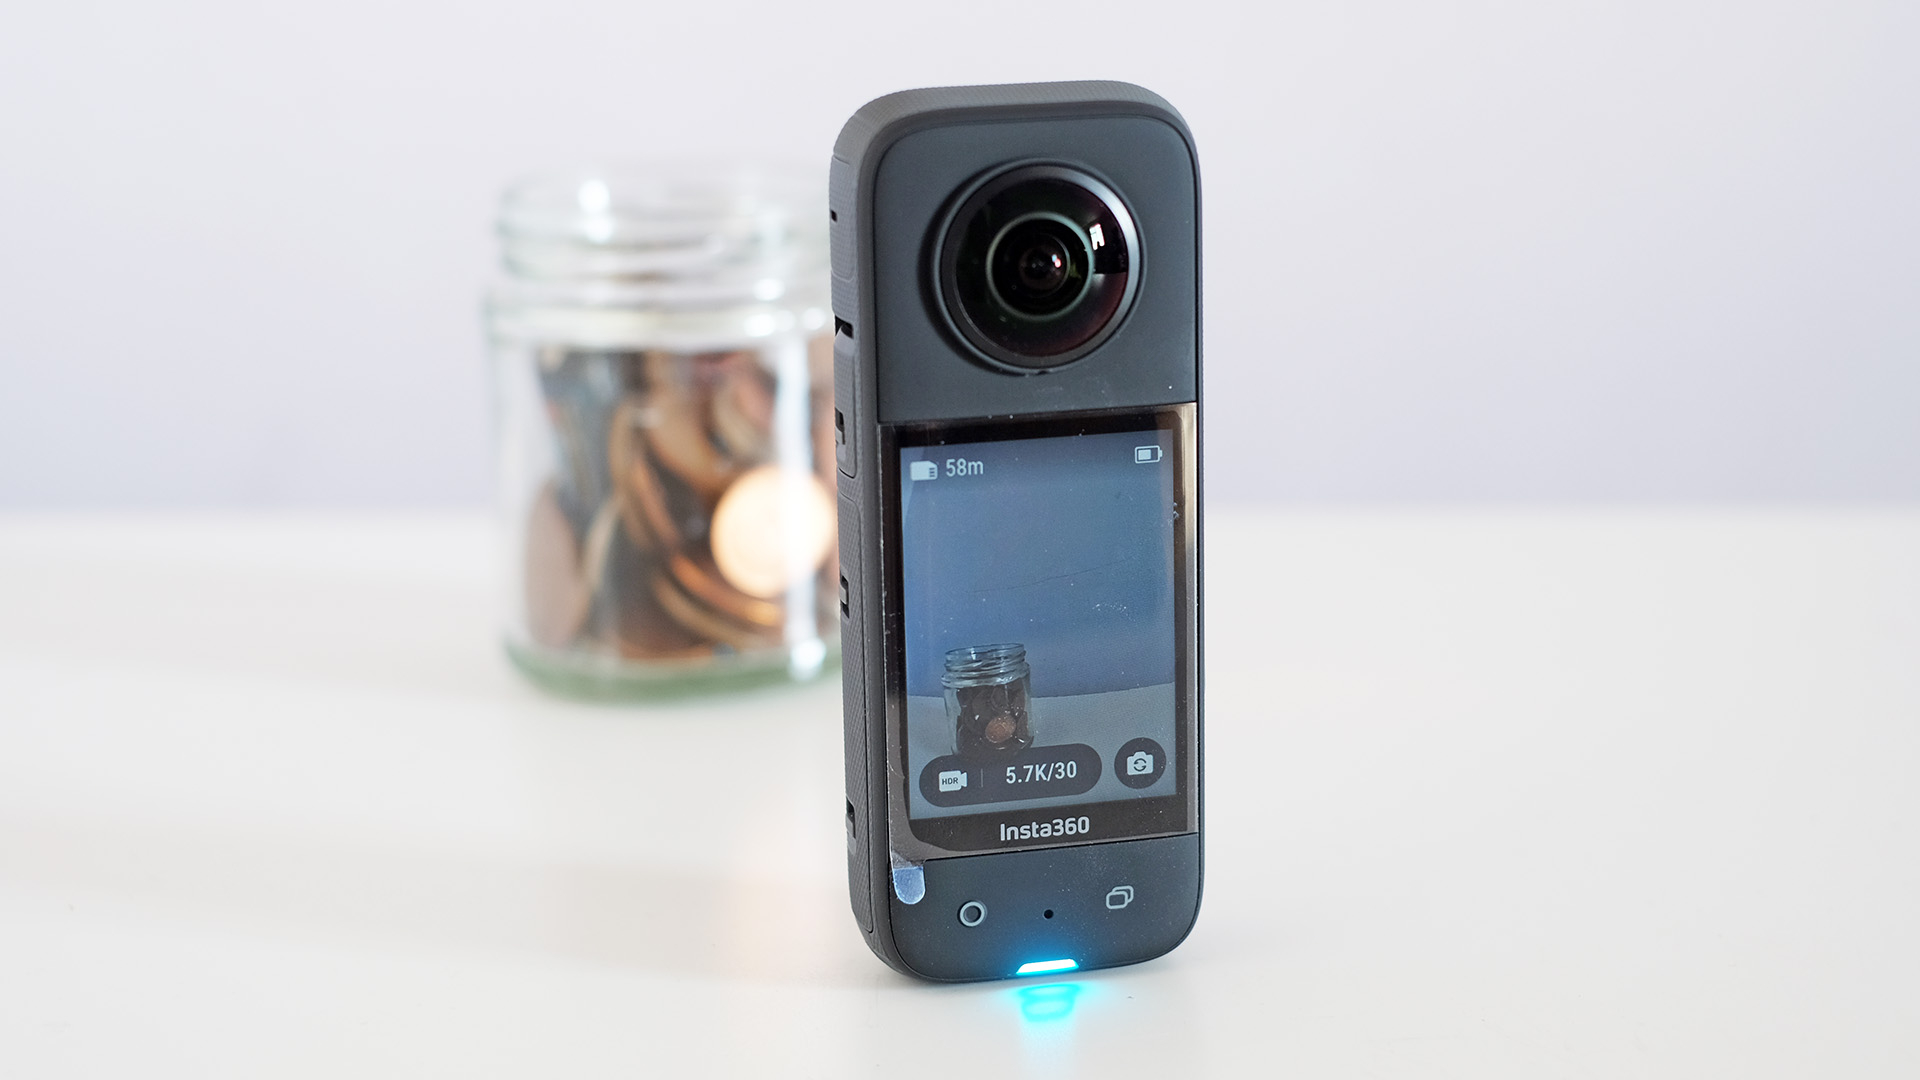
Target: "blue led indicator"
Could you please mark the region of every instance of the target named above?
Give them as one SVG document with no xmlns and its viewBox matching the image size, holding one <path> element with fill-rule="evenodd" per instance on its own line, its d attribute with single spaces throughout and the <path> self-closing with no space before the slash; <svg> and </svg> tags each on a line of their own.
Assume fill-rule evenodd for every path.
<svg viewBox="0 0 1920 1080">
<path fill-rule="evenodd" d="M 1015 975 L 1025 975 L 1069 971 L 1077 968 L 1077 961 L 1070 959 L 1054 959 L 1056 960 L 1036 961 L 1023 964 L 1016 971 Z"/>
</svg>

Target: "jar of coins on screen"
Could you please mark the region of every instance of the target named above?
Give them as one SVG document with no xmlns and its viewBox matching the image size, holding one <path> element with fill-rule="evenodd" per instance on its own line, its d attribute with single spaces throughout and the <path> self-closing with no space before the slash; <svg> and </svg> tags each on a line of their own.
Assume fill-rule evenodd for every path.
<svg viewBox="0 0 1920 1080">
<path fill-rule="evenodd" d="M 1030 748 L 1034 742 L 1030 716 L 1031 672 L 1022 643 L 1006 643 L 964 647 L 946 651 L 942 682 L 950 720 L 955 726 L 954 751 L 972 760 L 990 760 Z"/>
<path fill-rule="evenodd" d="M 536 683 L 576 694 L 641 697 L 815 676 L 837 658 L 837 576 L 831 348 L 824 190 L 804 174 L 680 166 L 610 170 L 528 179 L 505 192 L 499 222 L 504 272 L 487 299 L 508 587 L 504 635 L 508 654 Z"/>
</svg>

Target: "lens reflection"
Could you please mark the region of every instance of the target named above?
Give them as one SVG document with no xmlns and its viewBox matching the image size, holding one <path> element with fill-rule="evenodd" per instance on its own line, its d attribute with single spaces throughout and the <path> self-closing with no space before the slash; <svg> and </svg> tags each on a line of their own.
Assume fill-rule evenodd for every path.
<svg viewBox="0 0 1920 1080">
<path fill-rule="evenodd" d="M 1027 290 L 1038 293 L 1052 292 L 1065 282 L 1067 263 L 1066 256 L 1057 243 L 1047 239 L 1027 250 L 1021 257 L 1019 265 L 1020 284 Z"/>
<path fill-rule="evenodd" d="M 1090 277 L 1091 260 L 1085 235 L 1071 222 L 1053 215 L 1033 215 L 1015 220 L 1004 228 L 992 245 L 990 273 L 993 293 L 1011 310 L 1030 319 L 1054 316 L 1071 307 L 1082 295 Z"/>
</svg>

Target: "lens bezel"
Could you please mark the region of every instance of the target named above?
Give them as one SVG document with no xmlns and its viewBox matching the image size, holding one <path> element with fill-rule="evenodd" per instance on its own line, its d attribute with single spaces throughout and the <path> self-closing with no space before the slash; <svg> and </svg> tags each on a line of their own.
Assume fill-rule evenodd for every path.
<svg viewBox="0 0 1920 1080">
<path fill-rule="evenodd" d="M 1049 162 L 1028 162 L 1000 168 L 956 195 L 953 209 L 937 231 L 932 263 L 943 315 L 955 334 L 991 365 L 1026 372 L 1056 368 L 1083 358 L 1111 337 L 1131 311 L 1142 271 L 1141 243 L 1132 213 L 1110 185 L 1080 168 Z M 1085 259 L 1082 283 L 1071 298 L 1056 306 L 1030 304 L 1028 311 L 1006 296 L 995 278 L 995 258 L 1014 230 L 1037 220 L 1054 222 L 1077 240 L 1065 247 L 1072 263 Z M 1101 244 L 1096 248 L 1090 235 L 1093 224 L 1101 225 Z"/>
</svg>

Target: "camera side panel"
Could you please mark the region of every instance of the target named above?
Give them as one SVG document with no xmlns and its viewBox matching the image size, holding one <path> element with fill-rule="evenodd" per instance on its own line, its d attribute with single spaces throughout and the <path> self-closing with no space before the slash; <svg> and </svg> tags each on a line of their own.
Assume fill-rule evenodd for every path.
<svg viewBox="0 0 1920 1080">
<path fill-rule="evenodd" d="M 1168 404 L 1198 400 L 1198 219 L 1195 163 L 1185 132 L 1154 116 L 1110 116 L 952 123 L 911 132 L 887 148 L 871 183 L 872 231 L 868 255 L 874 299 L 872 326 L 879 422 L 891 423 Z M 1113 335 L 1083 359 L 1033 375 L 1012 374 L 989 366 L 956 334 L 945 315 L 931 259 L 932 243 L 953 209 L 953 196 L 981 175 L 1021 161 L 1052 161 L 1078 167 L 1106 180 L 1126 203 L 1140 231 L 1139 280 L 1131 309 Z"/>
</svg>

